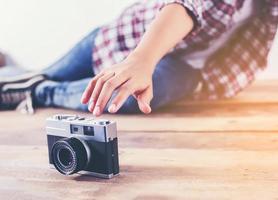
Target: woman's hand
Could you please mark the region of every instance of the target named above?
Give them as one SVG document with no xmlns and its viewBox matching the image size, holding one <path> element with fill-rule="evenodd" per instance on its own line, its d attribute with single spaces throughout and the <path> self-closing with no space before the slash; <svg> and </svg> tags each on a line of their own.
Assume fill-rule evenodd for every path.
<svg viewBox="0 0 278 200">
<path fill-rule="evenodd" d="M 91 113 L 92 111 L 95 116 L 101 115 L 106 105 L 111 97 L 113 92 L 117 91 L 116 95 L 108 109 L 109 113 L 116 113 L 121 107 L 130 95 L 133 95 L 137 100 L 140 109 L 143 113 L 147 114 L 151 112 L 150 102 L 153 97 L 152 75 L 154 68 L 150 62 L 144 61 L 144 59 L 136 56 L 129 56 L 126 60 L 108 69 L 103 70 L 102 72 L 97 75 L 91 80 L 83 94 L 81 101 L 84 104 L 89 104 L 88 108 Z"/>
<path fill-rule="evenodd" d="M 118 93 L 113 100 L 108 110 L 112 113 L 116 113 L 129 96 L 132 95 L 136 98 L 141 111 L 146 114 L 151 112 L 150 102 L 153 96 L 152 77 L 153 72 L 156 65 L 163 56 L 180 41 L 189 34 L 192 29 L 194 24 L 193 20 L 182 5 L 178 4 L 169 4 L 163 8 L 152 23 L 135 49 L 123 62 L 103 71 L 94 78 L 92 80 L 89 84 L 84 93 L 81 101 L 85 104 L 89 103 L 89 111 L 93 112 L 93 114 L 97 116 L 101 115 L 107 103 L 116 89 Z"/>
</svg>

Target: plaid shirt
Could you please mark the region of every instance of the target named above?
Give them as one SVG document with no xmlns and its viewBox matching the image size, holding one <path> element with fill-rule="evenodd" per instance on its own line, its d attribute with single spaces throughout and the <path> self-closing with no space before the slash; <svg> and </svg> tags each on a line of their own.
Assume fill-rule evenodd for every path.
<svg viewBox="0 0 278 200">
<path fill-rule="evenodd" d="M 233 16 L 242 6 L 245 0 L 145 0 L 141 0 L 125 10 L 117 20 L 101 28 L 95 41 L 95 47 L 93 50 L 93 57 L 94 69 L 96 73 L 103 69 L 121 61 L 137 46 L 152 21 L 161 8 L 172 3 L 178 3 L 185 7 L 193 17 L 195 21 L 195 26 L 191 33 L 186 37 L 169 52 L 182 56 L 194 52 L 206 49 L 215 40 L 233 26 Z M 212 100 L 216 99 L 233 97 L 239 92 L 250 84 L 256 77 L 257 73 L 263 70 L 267 64 L 267 57 L 274 39 L 277 30 L 278 18 L 278 0 L 261 0 L 258 12 L 233 34 L 229 41 L 207 60 L 203 69 L 201 69 L 202 79 L 202 90 L 195 96 L 200 99 L 208 99 Z"/>
</svg>

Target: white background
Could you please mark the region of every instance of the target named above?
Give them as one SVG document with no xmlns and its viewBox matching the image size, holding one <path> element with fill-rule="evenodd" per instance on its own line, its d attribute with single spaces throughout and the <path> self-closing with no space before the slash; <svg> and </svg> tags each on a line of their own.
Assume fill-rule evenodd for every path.
<svg viewBox="0 0 278 200">
<path fill-rule="evenodd" d="M 29 69 L 33 69 L 38 70 L 47 66 L 62 55 L 79 40 L 95 27 L 111 20 L 117 16 L 123 8 L 135 0 L 44 0 L 0 0 L 0 48 L 13 56 L 18 63 Z M 269 59 L 270 65 L 267 71 L 260 77 L 265 78 L 278 78 L 278 42 L 275 42 L 271 55 Z"/>
</svg>

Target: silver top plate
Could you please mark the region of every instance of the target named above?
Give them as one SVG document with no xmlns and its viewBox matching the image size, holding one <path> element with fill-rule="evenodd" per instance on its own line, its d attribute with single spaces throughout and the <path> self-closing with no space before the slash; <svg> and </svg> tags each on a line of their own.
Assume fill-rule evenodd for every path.
<svg viewBox="0 0 278 200">
<path fill-rule="evenodd" d="M 46 119 L 46 130 L 48 135 L 52 135 L 64 137 L 70 137 L 75 136 L 82 137 L 85 139 L 93 139 L 97 141 L 104 142 L 109 142 L 109 140 L 112 140 L 117 137 L 117 131 L 116 122 L 105 119 L 97 119 L 91 118 L 81 117 L 77 115 L 70 115 L 58 114 L 60 115 L 55 115 Z M 92 136 L 84 135 L 82 129 L 84 126 L 91 127 L 95 128 L 94 129 L 94 135 Z M 81 128 L 81 131 L 76 132 L 79 134 L 72 134 L 71 131 L 71 126 L 73 125 L 80 128 Z"/>
</svg>

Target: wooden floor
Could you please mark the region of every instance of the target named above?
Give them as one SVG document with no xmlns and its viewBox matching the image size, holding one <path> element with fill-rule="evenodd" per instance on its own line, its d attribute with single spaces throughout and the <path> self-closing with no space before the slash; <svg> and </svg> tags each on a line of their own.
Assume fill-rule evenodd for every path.
<svg viewBox="0 0 278 200">
<path fill-rule="evenodd" d="M 163 109 L 149 116 L 137 115 L 106 115 L 102 117 L 117 121 L 118 127 L 121 175 L 111 180 L 105 180 L 76 175 L 68 177 L 63 176 L 48 167 L 46 140 L 44 128 L 46 117 L 59 113 L 77 113 L 72 111 L 49 109 L 41 109 L 33 116 L 27 116 L 14 112 L 1 112 L 0 117 L 0 200 L 16 199 L 25 200 L 104 199 L 117 199 L 121 200 L 132 199 L 138 200 L 169 199 L 222 199 L 278 199 L 278 81 L 269 81 L 267 82 L 259 82 L 233 100 L 212 103 L 206 102 L 180 102 Z"/>
</svg>

